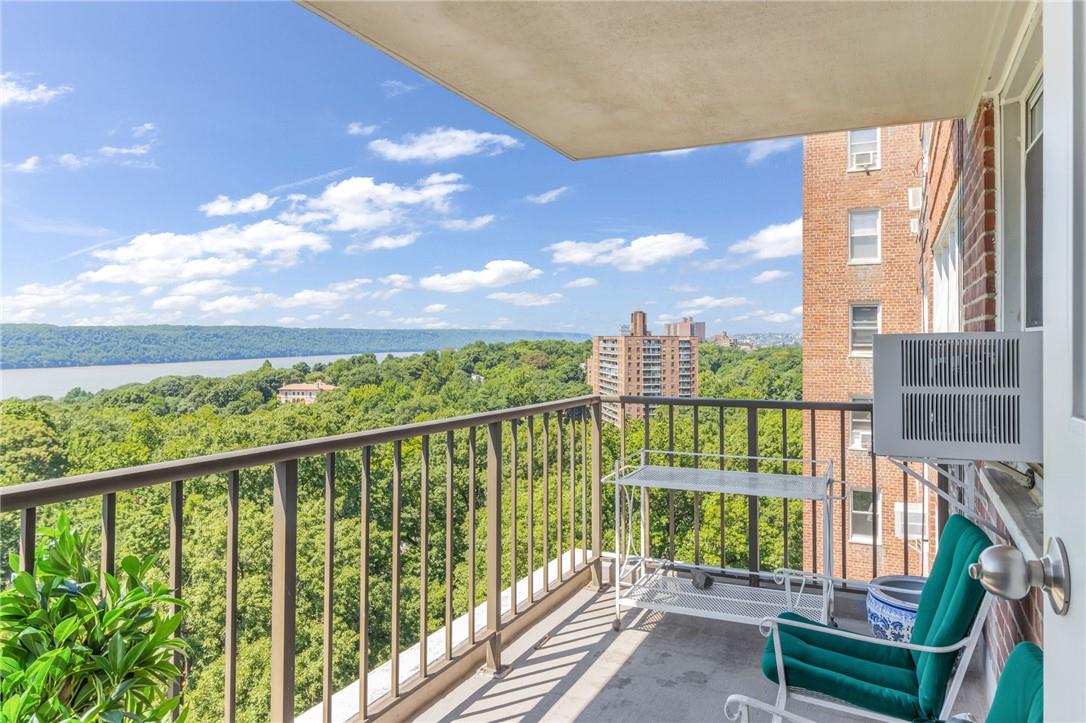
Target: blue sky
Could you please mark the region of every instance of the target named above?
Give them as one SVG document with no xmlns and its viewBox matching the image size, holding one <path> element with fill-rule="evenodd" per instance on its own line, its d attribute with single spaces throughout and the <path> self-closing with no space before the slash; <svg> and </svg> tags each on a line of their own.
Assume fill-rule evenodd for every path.
<svg viewBox="0 0 1086 723">
<path fill-rule="evenodd" d="M 293 3 L 168 3 L 58 4 L 4 3 L 2 37 L 2 320 L 74 324 L 178 323 L 380 327 L 493 327 L 612 333 L 634 308 L 644 308 L 653 324 L 691 313 L 715 332 L 799 331 L 801 297 L 801 142 L 793 139 L 599 160 L 572 162 Z"/>
</svg>

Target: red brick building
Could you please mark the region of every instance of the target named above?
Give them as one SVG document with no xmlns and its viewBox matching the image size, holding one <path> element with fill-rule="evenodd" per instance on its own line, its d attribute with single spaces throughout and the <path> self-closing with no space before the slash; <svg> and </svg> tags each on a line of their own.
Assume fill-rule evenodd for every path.
<svg viewBox="0 0 1086 723">
<path fill-rule="evenodd" d="M 870 401 L 872 392 L 872 339 L 874 334 L 921 332 L 923 323 L 916 234 L 920 202 L 922 152 L 919 126 L 910 125 L 808 136 L 804 145 L 803 267 L 803 398 L 824 401 Z M 861 580 L 885 574 L 925 574 L 936 549 L 935 496 L 909 480 L 885 458 L 871 463 L 871 413 L 820 412 L 812 424 L 809 414 L 804 420 L 804 457 L 833 460 L 835 477 L 848 483 L 848 495 L 834 510 L 834 575 Z M 812 554 L 811 535 L 805 535 L 805 564 L 825 571 L 820 543 Z M 816 523 L 807 507 L 805 530 L 821 524 L 821 512 Z"/>
</svg>

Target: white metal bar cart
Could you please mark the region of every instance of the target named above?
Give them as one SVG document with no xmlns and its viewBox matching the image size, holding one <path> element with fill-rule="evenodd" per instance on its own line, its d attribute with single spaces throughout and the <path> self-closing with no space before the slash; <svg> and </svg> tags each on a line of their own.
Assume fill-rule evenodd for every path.
<svg viewBox="0 0 1086 723">
<path fill-rule="evenodd" d="M 729 582 L 718 578 L 706 589 L 695 588 L 690 578 L 676 574 L 679 563 L 632 553 L 635 508 L 644 513 L 648 506 L 633 503 L 653 489 L 708 493 L 721 493 L 822 502 L 822 542 L 825 570 L 833 571 L 833 502 L 841 498 L 832 495 L 833 471 L 832 461 L 753 457 L 642 449 L 615 463 L 615 471 L 600 481 L 614 485 L 615 586 L 615 630 L 619 629 L 622 608 L 641 608 L 755 625 L 784 611 L 793 611 L 827 624 L 833 621 L 833 584 L 831 576 L 819 576 L 785 568 L 766 574 L 717 566 L 681 564 L 681 568 L 772 579 L 773 585 L 759 586 Z M 696 458 L 697 463 L 715 463 L 719 466 L 741 462 L 749 468 L 757 468 L 752 462 L 775 462 L 800 465 L 813 471 L 812 475 L 729 470 L 696 466 L 681 466 L 682 458 Z M 650 464 L 650 459 L 670 456 L 672 465 Z"/>
</svg>

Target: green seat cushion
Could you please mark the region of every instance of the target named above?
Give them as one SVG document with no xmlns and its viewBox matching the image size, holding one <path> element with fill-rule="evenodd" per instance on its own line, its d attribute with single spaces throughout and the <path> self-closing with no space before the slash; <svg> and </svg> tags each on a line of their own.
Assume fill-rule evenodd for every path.
<svg viewBox="0 0 1086 723">
<path fill-rule="evenodd" d="M 779 630 L 787 684 L 833 696 L 855 705 L 888 715 L 912 720 L 920 714 L 917 692 L 917 679 L 913 661 L 907 650 L 834 636 L 821 632 L 781 626 Z M 770 635 L 762 660 L 763 673 L 772 681 L 778 682 L 774 641 Z M 785 612 L 779 618 L 826 627 L 793 613 Z"/>
<path fill-rule="evenodd" d="M 1027 642 L 1018 644 L 1008 658 L 998 684 L 986 723 L 1042 723 L 1044 719 L 1043 714 L 1043 653 L 1037 646 Z"/>
<path fill-rule="evenodd" d="M 968 635 L 981 605 L 985 593 L 981 585 L 968 576 L 968 566 L 977 561 L 981 552 L 993 543 L 981 529 L 961 515 L 952 515 L 948 520 L 940 537 L 938 551 L 920 598 L 911 643 L 937 647 L 954 644 Z M 957 653 L 932 653 L 910 652 L 915 664 L 922 718 L 937 718 L 944 701 L 948 682 Z"/>
</svg>

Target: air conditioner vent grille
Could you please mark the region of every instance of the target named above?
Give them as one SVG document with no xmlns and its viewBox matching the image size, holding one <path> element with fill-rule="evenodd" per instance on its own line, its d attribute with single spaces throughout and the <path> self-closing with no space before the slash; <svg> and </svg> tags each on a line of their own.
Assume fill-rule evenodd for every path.
<svg viewBox="0 0 1086 723">
<path fill-rule="evenodd" d="M 873 447 L 876 454 L 900 458 L 955 460 L 985 460 L 1038 462 L 1042 460 L 1041 413 L 1041 334 L 1036 332 L 982 332 L 944 334 L 876 335 L 874 345 L 874 384 Z"/>
</svg>

